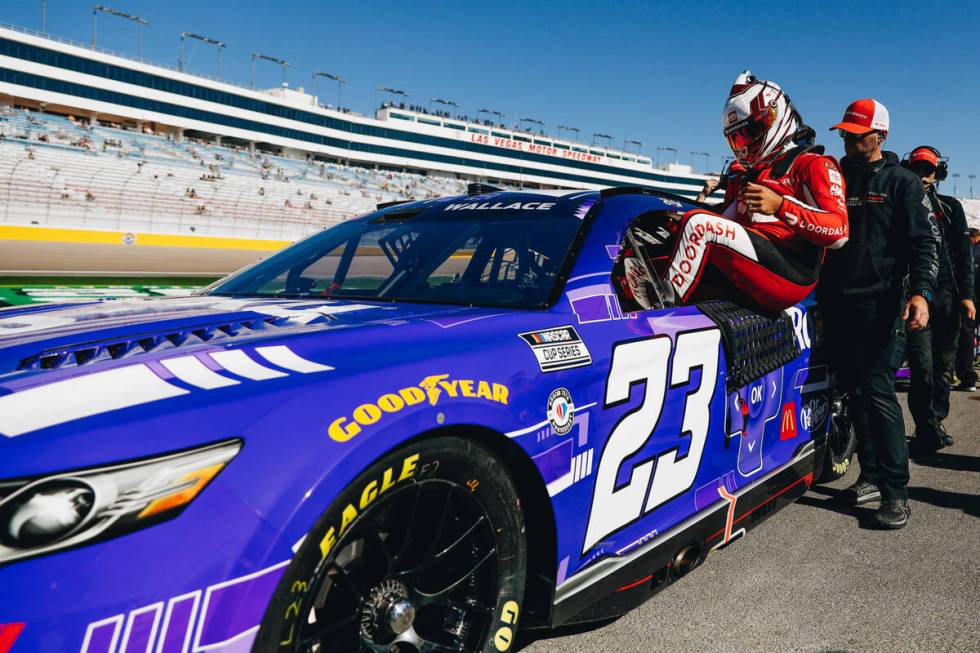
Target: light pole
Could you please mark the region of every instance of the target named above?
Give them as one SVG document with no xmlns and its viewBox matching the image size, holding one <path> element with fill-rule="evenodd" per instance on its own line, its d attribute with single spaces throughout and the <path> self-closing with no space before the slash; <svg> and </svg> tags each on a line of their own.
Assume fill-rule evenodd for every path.
<svg viewBox="0 0 980 653">
<path fill-rule="evenodd" d="M 215 45 L 217 49 L 217 78 L 220 79 L 221 69 L 221 55 L 222 49 L 226 47 L 226 44 L 218 40 L 188 32 L 182 32 L 180 35 L 180 51 L 178 63 L 178 71 L 184 71 L 185 62 L 184 55 L 184 43 L 186 38 L 194 39 L 211 45 Z"/>
<path fill-rule="evenodd" d="M 693 172 L 694 166 L 693 160 L 695 156 L 704 156 L 706 161 L 705 166 L 705 173 L 707 173 L 709 165 L 709 160 L 710 156 L 709 153 L 701 151 L 690 151 L 691 159 L 691 167 Z"/>
<path fill-rule="evenodd" d="M 287 82 L 287 68 L 289 67 L 289 63 L 282 59 L 259 53 L 251 53 L 251 88 L 255 90 L 255 64 L 257 60 L 267 61 L 282 66 L 283 81 L 282 82 L 283 86 L 286 86 Z"/>
<path fill-rule="evenodd" d="M 976 175 L 974 174 L 969 174 L 968 177 L 970 181 L 970 199 L 974 199 L 974 192 L 973 188 L 974 180 L 976 179 Z"/>
<path fill-rule="evenodd" d="M 314 72 L 312 75 L 312 85 L 313 95 L 316 96 L 316 77 L 323 77 L 333 81 L 336 81 L 338 85 L 338 98 L 337 109 L 341 110 L 342 86 L 347 83 L 345 80 L 338 76 L 327 72 Z"/>
<path fill-rule="evenodd" d="M 93 19 L 92 48 L 94 49 L 97 44 L 97 15 L 100 12 L 129 20 L 135 22 L 139 25 L 139 59 L 143 60 L 143 53 L 144 29 L 148 22 L 143 18 L 97 4 L 93 6 Z"/>
<path fill-rule="evenodd" d="M 954 173 L 951 175 L 953 179 L 953 192 L 954 198 L 957 194 L 957 181 L 960 176 L 960 174 L 958 173 Z"/>
<path fill-rule="evenodd" d="M 378 104 L 378 94 L 389 94 L 397 96 L 401 96 L 407 98 L 411 95 L 402 90 L 388 87 L 376 87 L 376 104 Z"/>
<path fill-rule="evenodd" d="M 41 0 L 41 32 L 46 34 L 46 0 Z"/>
<path fill-rule="evenodd" d="M 636 140 L 624 140 L 624 151 L 627 151 L 627 144 L 637 145 L 637 154 L 640 154 L 643 146 L 643 142 Z"/>
<path fill-rule="evenodd" d="M 611 143 L 614 138 L 610 135 L 602 133 L 593 133 L 592 145 L 596 145 L 596 141 L 599 139 L 606 139 L 606 148 L 611 148 Z"/>
<path fill-rule="evenodd" d="M 579 128 L 565 125 L 558 125 L 558 138 L 561 138 L 561 132 L 562 130 L 570 132 L 574 132 L 576 134 L 576 138 L 579 138 L 580 130 Z"/>
<path fill-rule="evenodd" d="M 659 169 L 660 165 L 659 155 L 661 151 L 668 152 L 673 152 L 676 159 L 676 155 L 677 151 L 676 148 L 660 146 L 656 146 L 656 165 Z"/>
<path fill-rule="evenodd" d="M 431 112 L 431 104 L 434 103 L 443 105 L 451 107 L 457 110 L 461 107 L 455 101 L 442 99 L 438 98 L 430 98 L 429 103 L 429 108 Z"/>
<path fill-rule="evenodd" d="M 533 118 L 520 118 L 518 124 L 518 128 L 522 130 L 522 124 L 526 122 L 526 123 L 536 125 L 541 128 L 541 133 L 543 133 L 543 128 L 545 123 L 540 120 Z"/>
</svg>

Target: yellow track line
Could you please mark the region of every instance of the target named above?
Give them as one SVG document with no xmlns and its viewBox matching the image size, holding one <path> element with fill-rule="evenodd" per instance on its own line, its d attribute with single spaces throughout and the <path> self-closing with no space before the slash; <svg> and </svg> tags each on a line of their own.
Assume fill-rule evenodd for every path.
<svg viewBox="0 0 980 653">
<path fill-rule="evenodd" d="M 0 240 L 58 242 L 84 244 L 104 244 L 125 246 L 178 247 L 193 248 L 276 251 L 288 245 L 292 241 L 206 236 L 199 236 L 147 233 L 25 226 L 0 225 Z"/>
</svg>

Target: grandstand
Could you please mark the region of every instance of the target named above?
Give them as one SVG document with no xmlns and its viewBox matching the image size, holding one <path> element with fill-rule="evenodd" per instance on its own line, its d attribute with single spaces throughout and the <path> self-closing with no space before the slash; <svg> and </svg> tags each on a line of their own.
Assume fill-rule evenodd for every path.
<svg viewBox="0 0 980 653">
<path fill-rule="evenodd" d="M 402 199 L 422 199 L 465 192 L 464 180 L 347 166 L 221 146 L 198 139 L 155 135 L 146 127 L 144 133 L 76 118 L 5 107 L 0 109 L 0 199 L 7 238 L 24 233 L 9 226 L 37 227 L 34 233 L 64 235 L 79 242 L 89 230 L 103 236 L 101 243 L 32 245 L 30 239 L 4 255 L 3 272 L 44 271 L 75 271 L 78 258 L 100 260 L 87 272 L 182 272 L 219 275 L 255 258 L 255 252 L 276 249 L 321 228 L 374 209 L 378 203 Z M 181 244 L 207 245 L 212 242 L 235 247 L 216 247 L 209 262 L 200 252 L 183 252 L 191 261 L 165 260 L 179 254 L 103 247 L 110 244 L 135 245 L 142 241 Z M 152 234 L 208 237 L 207 241 L 153 240 Z"/>
<path fill-rule="evenodd" d="M 181 140 L 84 122 L 78 119 L 7 108 L 0 115 L 0 198 L 8 224 L 12 219 L 36 225 L 268 239 L 294 240 L 314 230 L 374 209 L 377 203 L 401 199 L 421 199 L 465 192 L 465 182 L 454 179 L 343 166 L 325 162 L 297 159 L 220 146 L 194 139 Z"/>
</svg>

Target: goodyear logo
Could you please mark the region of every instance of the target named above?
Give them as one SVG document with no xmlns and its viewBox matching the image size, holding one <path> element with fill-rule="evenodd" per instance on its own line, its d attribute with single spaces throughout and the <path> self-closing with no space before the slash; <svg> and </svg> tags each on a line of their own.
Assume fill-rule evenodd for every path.
<svg viewBox="0 0 980 653">
<path fill-rule="evenodd" d="M 507 405 L 508 401 L 509 389 L 504 385 L 483 380 L 461 379 L 452 379 L 449 374 L 428 375 L 416 386 L 405 387 L 397 391 L 383 394 L 375 402 L 363 404 L 354 409 L 350 415 L 339 417 L 329 424 L 328 433 L 330 438 L 338 442 L 346 442 L 360 433 L 364 427 L 370 426 L 378 422 L 387 414 L 397 413 L 409 406 L 417 405 L 427 401 L 430 405 L 435 406 L 445 398 L 476 398 Z"/>
</svg>

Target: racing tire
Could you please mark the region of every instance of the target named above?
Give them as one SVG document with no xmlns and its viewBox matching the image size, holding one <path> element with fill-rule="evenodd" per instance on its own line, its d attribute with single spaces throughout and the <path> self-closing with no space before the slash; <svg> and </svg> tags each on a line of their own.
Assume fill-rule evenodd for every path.
<svg viewBox="0 0 980 653">
<path fill-rule="evenodd" d="M 499 457 L 490 449 L 471 441 L 453 437 L 435 437 L 397 449 L 376 461 L 347 486 L 311 528 L 276 588 L 259 629 L 253 650 L 266 653 L 373 651 L 391 653 L 503 652 L 510 649 L 515 638 L 524 592 L 527 557 L 523 512 L 515 486 Z"/>
<path fill-rule="evenodd" d="M 846 398 L 834 396 L 831 402 L 831 415 L 828 426 L 824 459 L 817 478 L 817 482 L 830 482 L 838 479 L 845 475 L 849 468 L 857 447 L 857 439 L 853 424 L 849 414 Z"/>
</svg>

